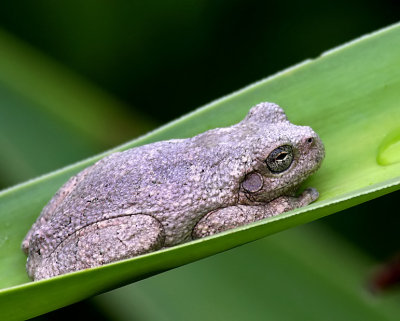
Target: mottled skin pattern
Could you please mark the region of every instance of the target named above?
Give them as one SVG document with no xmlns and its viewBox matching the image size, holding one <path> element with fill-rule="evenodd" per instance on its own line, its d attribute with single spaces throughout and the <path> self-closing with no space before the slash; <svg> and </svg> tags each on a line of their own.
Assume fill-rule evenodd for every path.
<svg viewBox="0 0 400 321">
<path fill-rule="evenodd" d="M 318 198 L 316 189 L 306 189 L 298 198 L 294 195 L 300 183 L 317 170 L 324 156 L 324 147 L 316 133 L 309 127 L 292 125 L 287 119 L 282 109 L 274 103 L 261 103 L 252 108 L 244 120 L 231 127 L 213 129 L 192 138 L 159 142 L 112 154 L 70 179 L 49 202 L 23 241 L 23 250 L 28 254 L 27 269 L 29 276 L 36 280 L 116 261 L 209 235 L 306 205 Z M 282 145 L 291 146 L 293 159 L 288 168 L 280 172 L 273 172 L 266 164 L 266 160 L 272 151 Z"/>
</svg>

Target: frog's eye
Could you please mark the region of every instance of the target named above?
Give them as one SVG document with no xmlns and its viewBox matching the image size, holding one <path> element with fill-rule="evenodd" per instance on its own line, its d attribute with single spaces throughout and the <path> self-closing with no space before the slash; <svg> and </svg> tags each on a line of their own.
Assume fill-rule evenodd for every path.
<svg viewBox="0 0 400 321">
<path fill-rule="evenodd" d="M 275 149 L 270 153 L 265 161 L 269 169 L 272 173 L 280 173 L 288 169 L 290 166 L 293 160 L 293 150 L 291 146 L 289 145 L 283 145 Z"/>
</svg>

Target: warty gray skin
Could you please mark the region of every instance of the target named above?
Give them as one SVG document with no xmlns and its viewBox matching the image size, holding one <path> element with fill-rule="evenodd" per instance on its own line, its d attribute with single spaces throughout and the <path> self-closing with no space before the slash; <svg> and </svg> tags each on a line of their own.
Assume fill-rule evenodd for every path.
<svg viewBox="0 0 400 321">
<path fill-rule="evenodd" d="M 230 127 L 213 129 L 188 139 L 178 139 L 154 143 L 111 154 L 73 177 L 62 187 L 44 208 L 41 214 L 23 241 L 22 248 L 28 254 L 27 269 L 29 276 L 36 280 L 100 265 L 127 258 L 209 235 L 306 205 L 318 198 L 318 192 L 312 188 L 306 189 L 300 196 L 294 197 L 299 184 L 318 169 L 324 156 L 324 147 L 319 137 L 310 127 L 294 125 L 288 121 L 284 112 L 278 105 L 271 103 L 261 103 L 251 109 L 243 121 Z M 280 149 L 280 156 L 273 161 L 280 166 L 285 161 L 288 168 L 280 172 L 272 171 L 265 161 L 271 155 L 275 155 L 280 145 L 292 151 L 288 154 Z"/>
</svg>

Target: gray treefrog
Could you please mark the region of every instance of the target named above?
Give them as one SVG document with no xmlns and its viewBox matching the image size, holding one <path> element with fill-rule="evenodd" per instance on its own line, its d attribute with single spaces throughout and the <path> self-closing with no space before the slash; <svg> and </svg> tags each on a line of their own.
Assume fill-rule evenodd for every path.
<svg viewBox="0 0 400 321">
<path fill-rule="evenodd" d="M 318 191 L 309 187 L 299 197 L 294 196 L 298 187 L 307 177 L 318 169 L 324 157 L 324 149 L 322 141 L 310 127 L 292 125 L 283 111 L 277 104 L 264 102 L 252 108 L 244 120 L 230 127 L 213 129 L 188 139 L 176 139 L 154 143 L 111 154 L 71 178 L 55 195 L 45 207 L 23 241 L 22 247 L 27 256 L 27 270 L 30 277 L 37 280 L 117 261 L 203 237 L 252 222 L 309 204 L 318 198 Z"/>
</svg>

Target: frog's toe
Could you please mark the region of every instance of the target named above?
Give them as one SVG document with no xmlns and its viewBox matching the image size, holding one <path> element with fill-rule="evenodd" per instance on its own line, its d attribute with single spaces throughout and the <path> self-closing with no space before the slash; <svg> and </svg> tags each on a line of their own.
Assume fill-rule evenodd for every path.
<svg viewBox="0 0 400 321">
<path fill-rule="evenodd" d="M 309 205 L 308 204 L 313 202 L 319 198 L 319 193 L 316 188 L 310 187 L 306 189 L 305 189 L 301 195 L 301 197 L 304 201 L 305 205 Z"/>
</svg>

